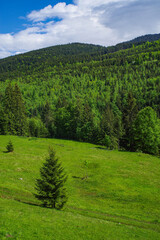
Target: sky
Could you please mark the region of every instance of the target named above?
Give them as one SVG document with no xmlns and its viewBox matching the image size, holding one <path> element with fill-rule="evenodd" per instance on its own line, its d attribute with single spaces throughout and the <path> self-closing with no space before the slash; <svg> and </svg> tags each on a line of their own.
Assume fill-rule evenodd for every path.
<svg viewBox="0 0 160 240">
<path fill-rule="evenodd" d="M 125 41 L 129 40 L 142 35 L 149 34 L 160 33 L 160 0 L 72 0 L 29 0 L 25 1 L 21 0 L 1 0 L 0 5 L 0 58 L 5 58 L 5 57 L 25 52 L 50 46 L 75 42 L 98 44 L 104 46 L 110 46 Z"/>
</svg>

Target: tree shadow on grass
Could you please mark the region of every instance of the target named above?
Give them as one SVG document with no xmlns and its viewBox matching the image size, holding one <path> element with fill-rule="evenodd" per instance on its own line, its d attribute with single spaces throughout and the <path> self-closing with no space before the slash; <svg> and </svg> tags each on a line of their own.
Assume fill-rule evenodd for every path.
<svg viewBox="0 0 160 240">
<path fill-rule="evenodd" d="M 103 147 L 94 147 L 95 149 L 108 150 L 107 148 Z"/>
<path fill-rule="evenodd" d="M 44 207 L 38 203 L 30 202 L 31 201 L 26 201 L 18 199 L 14 199 L 15 201 L 25 204 L 33 206 Z"/>
<path fill-rule="evenodd" d="M 16 201 L 27 205 L 39 207 L 43 208 L 47 209 L 45 208 L 50 209 L 57 209 L 55 208 L 50 207 L 46 206 L 45 206 L 39 203 L 35 203 L 31 202 L 18 199 L 13 199 Z"/>
</svg>

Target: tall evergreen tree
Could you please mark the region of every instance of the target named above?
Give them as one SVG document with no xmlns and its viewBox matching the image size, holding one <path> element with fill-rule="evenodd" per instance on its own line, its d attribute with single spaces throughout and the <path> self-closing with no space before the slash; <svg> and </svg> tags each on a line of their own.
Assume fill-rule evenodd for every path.
<svg viewBox="0 0 160 240">
<path fill-rule="evenodd" d="M 48 207 L 59 209 L 63 207 L 67 200 L 66 191 L 66 189 L 64 185 L 67 179 L 66 175 L 63 168 L 59 162 L 58 158 L 55 155 L 55 151 L 51 148 L 49 148 L 49 155 L 46 159 L 46 161 L 43 165 L 40 170 L 40 179 L 37 179 L 36 184 L 37 195 L 35 193 L 35 197 L 41 201 L 43 206 Z"/>
<path fill-rule="evenodd" d="M 16 134 L 22 136 L 20 135 L 25 135 L 27 128 L 27 124 L 26 113 L 24 104 L 21 92 L 19 87 L 16 83 L 13 90 L 13 111 L 15 123 L 14 122 L 15 130 Z"/>
<path fill-rule="evenodd" d="M 144 152 L 146 153 L 155 154 L 159 154 L 160 148 L 160 121 L 157 117 L 157 115 L 155 111 L 150 107 L 146 107 L 140 111 L 139 112 L 133 126 L 133 136 L 134 146 L 135 150 L 139 150 Z"/>
<path fill-rule="evenodd" d="M 55 120 L 54 118 L 53 111 L 52 112 L 51 107 L 48 101 L 47 101 L 42 110 L 42 112 L 41 116 L 42 120 L 45 125 L 45 126 L 48 130 L 49 137 L 54 137 L 55 135 L 55 122 L 54 124 Z"/>
<path fill-rule="evenodd" d="M 4 110 L 6 117 L 7 133 L 10 134 L 16 134 L 15 127 L 15 116 L 13 108 L 13 88 L 10 82 L 7 87 L 6 87 L 4 99 Z"/>
<path fill-rule="evenodd" d="M 5 113 L 2 105 L 0 105 L 0 134 L 3 135 L 7 133 L 7 129 L 6 114 Z"/>
<path fill-rule="evenodd" d="M 135 121 L 138 111 L 137 103 L 135 98 L 133 96 L 132 92 L 129 92 L 127 97 L 127 101 L 124 107 L 123 112 L 123 121 L 124 135 L 122 137 L 121 142 L 121 146 L 128 150 L 133 150 L 133 143 L 132 138 L 133 140 L 132 131 L 132 126 L 134 121 Z"/>
<path fill-rule="evenodd" d="M 4 99 L 4 110 L 6 125 L 6 131 L 8 134 L 19 135 L 25 135 L 27 126 L 26 115 L 24 104 L 21 92 L 17 84 L 16 83 L 13 89 L 13 87 L 10 82 L 7 87 L 6 87 Z"/>
<path fill-rule="evenodd" d="M 108 103 L 104 111 L 103 112 L 100 125 L 101 131 L 101 143 L 105 145 L 106 145 L 106 147 L 110 148 L 111 146 L 111 136 L 113 136 L 114 128 L 114 115 Z"/>
</svg>

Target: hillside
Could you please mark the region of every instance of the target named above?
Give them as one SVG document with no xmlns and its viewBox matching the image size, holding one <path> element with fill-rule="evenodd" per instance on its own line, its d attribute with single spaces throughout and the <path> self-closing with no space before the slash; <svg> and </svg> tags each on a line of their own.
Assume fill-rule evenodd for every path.
<svg viewBox="0 0 160 240">
<path fill-rule="evenodd" d="M 56 65 L 66 64 L 70 64 L 87 60 L 92 60 L 92 58 L 105 53 L 106 49 L 105 47 L 90 44 L 72 43 L 74 44 L 60 45 L 46 48 L 29 52 L 24 54 L 17 55 L 12 57 L 9 57 L 4 59 L 0 59 L 0 79 L 1 81 L 6 79 L 7 78 L 20 77 L 24 74 L 30 75 L 34 74 L 35 70 L 42 72 L 47 70 L 48 72 L 48 67 L 53 67 Z"/>
<path fill-rule="evenodd" d="M 115 49 L 109 49 L 104 47 L 78 43 L 53 47 L 35 51 L 28 53 L 0 60 L 0 96 L 1 102 L 0 110 L 1 114 L 0 123 L 0 134 L 7 134 L 7 133 L 20 135 L 23 131 L 28 136 L 59 138 L 90 142 L 107 146 L 110 149 L 124 149 L 132 151 L 144 151 L 148 153 L 159 154 L 159 126 L 160 106 L 160 40 L 152 42 L 146 42 L 139 45 L 134 44 L 129 48 L 121 50 Z M 12 123 L 12 119 L 16 119 L 17 115 L 14 107 L 13 98 L 11 101 L 12 108 L 7 103 L 7 94 L 14 95 L 15 91 L 13 85 L 18 82 L 17 91 L 22 93 L 27 116 L 26 129 L 28 125 L 28 130 L 21 131 L 17 130 L 17 123 Z M 150 136 L 148 131 L 144 137 L 137 142 L 137 128 L 134 124 L 142 110 L 150 114 L 153 121 L 149 121 L 155 135 L 152 139 L 152 143 L 149 143 Z M 5 90 L 9 82 L 13 83 L 7 90 L 13 93 L 6 93 Z M 148 139 L 148 145 L 144 148 L 142 143 Z M 11 114 L 7 111 L 12 111 L 15 116 L 10 118 Z M 13 125 L 16 125 L 7 130 L 7 126 Z M 151 145 L 157 149 L 151 150 Z M 17 121 L 21 122 L 20 117 Z"/>
<path fill-rule="evenodd" d="M 106 47 L 90 44 L 75 43 L 63 45 L 59 45 L 38 50 L 36 50 L 26 53 L 14 56 L 9 57 L 4 59 L 0 59 L 0 81 L 4 80 L 9 77 L 13 78 L 14 77 L 21 77 L 24 71 L 28 74 L 32 74 L 32 68 L 39 70 L 44 71 L 44 68 L 49 66 L 52 67 L 60 63 L 67 64 L 67 63 L 71 64 L 75 62 L 84 62 L 94 60 L 101 60 L 102 55 L 116 52 L 122 50 L 132 48 L 133 44 L 136 46 L 140 45 L 146 42 L 151 42 L 156 41 L 160 39 L 160 34 L 151 34 L 136 38 L 130 41 L 120 43 L 114 46 Z"/>
<path fill-rule="evenodd" d="M 108 48 L 108 50 L 116 51 L 124 49 L 131 48 L 133 45 L 136 46 L 140 45 L 147 42 L 151 42 L 158 41 L 160 38 L 160 34 L 147 34 L 149 35 L 144 35 L 136 38 L 129 41 L 124 42 L 120 43 L 115 46 L 111 47 Z"/>
<path fill-rule="evenodd" d="M 156 41 L 160 39 L 160 34 L 150 34 L 142 36 L 141 36 L 134 39 L 128 42 L 135 43 L 141 43 L 144 42 L 142 43 L 149 41 L 147 42 L 151 42 Z"/>
<path fill-rule="evenodd" d="M 160 235 L 160 190 L 159 186 L 160 178 L 160 163 L 159 158 L 149 155 L 141 153 L 135 153 L 112 151 L 108 151 L 104 148 L 96 145 L 63 140 L 30 138 L 10 136 L 0 136 L 0 152 L 1 164 L 0 187 L 0 209 L 1 213 L 0 224 L 1 225 L 0 234 L 0 239 L 21 239 L 25 240 L 34 239 L 44 240 L 47 236 L 48 240 L 54 239 L 59 240 L 63 239 L 88 240 L 106 239 L 111 240 L 116 239 L 123 240 L 128 239 L 151 240 L 158 240 Z M 68 175 L 67 188 L 69 199 L 65 209 L 61 211 L 43 208 L 39 206 L 39 202 L 33 196 L 35 180 L 39 175 L 39 169 L 42 165 L 47 153 L 47 149 L 49 145 L 53 146 Z M 15 149 L 13 153 L 6 153 L 6 145 L 11 138 Z"/>
</svg>

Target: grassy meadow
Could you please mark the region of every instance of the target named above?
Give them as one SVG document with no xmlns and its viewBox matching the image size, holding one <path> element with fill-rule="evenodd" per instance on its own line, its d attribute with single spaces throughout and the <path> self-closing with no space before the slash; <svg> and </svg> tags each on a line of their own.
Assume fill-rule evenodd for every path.
<svg viewBox="0 0 160 240">
<path fill-rule="evenodd" d="M 100 146 L 72 141 L 53 139 L 43 139 L 8 136 L 0 136 L 0 240 L 6 239 L 29 240 L 35 239 L 44 240 L 99 240 L 140 239 L 149 240 L 160 239 L 160 159 L 151 155 L 140 153 L 133 153 L 118 151 L 109 151 Z M 68 201 L 64 209 L 60 211 L 41 207 L 39 201 L 34 196 L 35 179 L 39 177 L 39 170 L 47 155 L 49 145 L 52 145 L 68 176 L 67 185 L 68 197 Z M 14 146 L 14 153 L 6 153 L 6 146 L 10 139 Z"/>
</svg>

